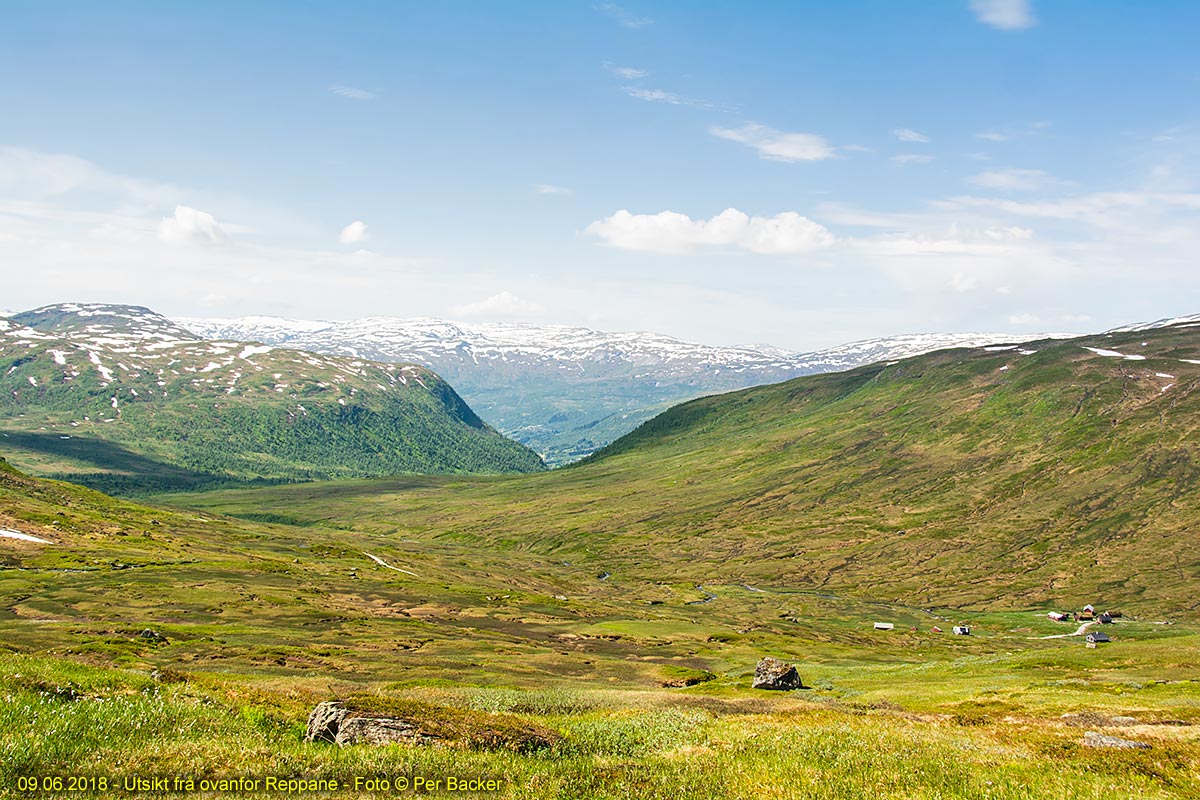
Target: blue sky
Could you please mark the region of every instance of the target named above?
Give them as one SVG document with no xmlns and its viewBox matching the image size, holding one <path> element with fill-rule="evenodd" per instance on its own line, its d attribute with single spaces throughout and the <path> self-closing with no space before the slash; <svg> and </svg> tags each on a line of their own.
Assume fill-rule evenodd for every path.
<svg viewBox="0 0 1200 800">
<path fill-rule="evenodd" d="M 16 309 L 67 300 L 131 302 L 179 315 L 345 318 L 376 314 L 544 322 L 657 331 L 709 343 L 766 342 L 799 350 L 914 330 L 1084 331 L 1200 310 L 1200 56 L 1200 6 L 1194 3 L 961 1 L 808 3 L 60 3 L 6 2 L 0 46 L 0 257 L 6 279 L 0 307 Z"/>
</svg>

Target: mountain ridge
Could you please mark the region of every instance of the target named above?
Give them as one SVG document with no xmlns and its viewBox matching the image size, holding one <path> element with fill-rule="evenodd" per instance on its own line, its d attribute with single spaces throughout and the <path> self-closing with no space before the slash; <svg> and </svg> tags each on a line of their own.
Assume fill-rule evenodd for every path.
<svg viewBox="0 0 1200 800">
<path fill-rule="evenodd" d="M 37 453 L 86 483 L 118 492 L 145 487 L 156 462 L 165 470 L 184 468 L 194 480 L 302 479 L 375 475 L 397 472 L 487 472 L 544 468 L 534 453 L 494 432 L 442 378 L 419 364 L 386 364 L 229 340 L 206 340 L 142 306 L 67 303 L 23 312 L 0 322 L 0 417 L 5 435 L 1 443 Z M 125 481 L 120 471 L 79 472 L 88 454 L 141 464 L 143 474 Z M 102 454 L 101 441 L 115 446 L 111 455 Z"/>
<path fill-rule="evenodd" d="M 312 351 L 424 364 L 447 378 L 494 427 L 538 451 L 550 465 L 560 465 L 588 455 L 671 405 L 700 396 L 782 381 L 803 375 L 847 369 L 875 361 L 892 360 L 950 347 L 1019 342 L 1070 334 L 937 333 L 904 335 L 864 340 L 808 353 L 792 352 L 768 345 L 710 346 L 649 332 L 606 332 L 582 327 L 512 323 L 463 323 L 431 318 L 366 317 L 341 323 L 257 316 L 226 319 L 179 317 L 176 322 L 207 337 L 232 337 L 291 346 Z"/>
</svg>

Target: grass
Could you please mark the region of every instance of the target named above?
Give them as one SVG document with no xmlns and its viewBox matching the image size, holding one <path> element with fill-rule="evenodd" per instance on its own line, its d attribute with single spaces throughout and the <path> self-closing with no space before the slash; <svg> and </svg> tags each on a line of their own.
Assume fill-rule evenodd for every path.
<svg viewBox="0 0 1200 800">
<path fill-rule="evenodd" d="M 1185 798 L 1200 795 L 1200 622 L 1193 597 L 1198 564 L 1190 533 L 1200 517 L 1194 494 L 1196 373 L 1167 365 L 1167 357 L 1195 358 L 1195 333 L 1167 331 L 1104 342 L 1111 350 L 1145 346 L 1146 363 L 1092 357 L 1076 343 L 1043 346 L 1037 355 L 958 351 L 690 403 L 658 419 L 601 457 L 567 470 L 521 477 L 412 476 L 164 496 L 152 508 L 0 467 L 0 525 L 52 540 L 53 546 L 0 540 L 0 755 L 0 792 L 14 792 L 19 778 L 65 769 L 98 775 L 357 777 L 495 778 L 500 797 L 803 798 Z M 356 697 L 440 724 L 461 747 L 337 747 L 301 741 L 304 722 L 315 702 Z M 1087 603 L 1124 610 L 1109 644 L 1090 650 L 1044 614 Z M 796 663 L 807 690 L 773 694 L 749 689 L 755 663 L 766 654 Z M 548 747 L 515 752 L 493 731 L 495 714 L 519 731 L 544 731 Z M 1091 728 L 1149 743 L 1147 751 L 1094 751 L 1080 744 Z M 1176 375 L 1167 393 L 1151 380 L 1158 371 Z M 971 637 L 948 633 L 961 622 L 972 626 Z"/>
</svg>

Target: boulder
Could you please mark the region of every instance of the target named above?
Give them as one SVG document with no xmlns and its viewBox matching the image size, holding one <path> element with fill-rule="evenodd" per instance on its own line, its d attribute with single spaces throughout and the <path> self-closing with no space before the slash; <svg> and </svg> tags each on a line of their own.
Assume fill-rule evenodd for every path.
<svg viewBox="0 0 1200 800">
<path fill-rule="evenodd" d="M 342 720 L 334 740 L 338 745 L 357 744 L 380 744 L 399 743 L 422 744 L 432 741 L 431 737 L 425 736 L 412 724 L 400 719 L 381 717 L 368 717 L 352 716 Z"/>
<path fill-rule="evenodd" d="M 802 688 L 802 681 L 794 665 L 789 664 L 773 657 L 764 657 L 756 666 L 752 688 L 768 690 L 780 690 L 784 691 Z"/>
<path fill-rule="evenodd" d="M 305 737 L 306 741 L 326 741 L 342 746 L 353 744 L 424 744 L 439 743 L 523 752 L 531 752 L 554 746 L 561 738 L 555 731 L 517 717 L 479 712 L 434 705 L 408 699 L 356 694 L 342 700 L 321 702 L 310 713 Z"/>
<path fill-rule="evenodd" d="M 1100 748 L 1141 749 L 1149 749 L 1151 746 L 1143 742 L 1139 742 L 1118 737 L 1101 734 L 1097 732 L 1090 731 L 1085 733 L 1083 740 L 1083 745 L 1087 747 Z"/>
<path fill-rule="evenodd" d="M 341 725 L 348 712 L 341 702 L 335 701 L 326 701 L 318 704 L 309 715 L 305 737 L 306 741 L 321 741 L 336 742 Z"/>
</svg>

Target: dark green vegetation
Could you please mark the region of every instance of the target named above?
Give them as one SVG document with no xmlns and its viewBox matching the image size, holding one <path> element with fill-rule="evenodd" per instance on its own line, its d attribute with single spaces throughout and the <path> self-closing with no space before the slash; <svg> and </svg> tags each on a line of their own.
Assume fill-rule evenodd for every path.
<svg viewBox="0 0 1200 800">
<path fill-rule="evenodd" d="M 68 305 L 15 315 L 0 333 L 0 445 L 14 462 L 41 475 L 65 478 L 111 492 L 135 494 L 167 490 L 193 490 L 223 485 L 419 472 L 444 473 L 529 472 L 543 468 L 536 455 L 487 427 L 443 380 L 426 369 L 409 365 L 391 365 L 227 342 L 203 342 L 148 310 L 133 307 Z"/>
<path fill-rule="evenodd" d="M 0 468 L 0 526 L 53 541 L 48 545 L 0 539 L 0 673 L 0 786 L 69 764 L 86 773 L 332 776 L 420 774 L 499 777 L 506 797 L 636 797 L 1185 798 L 1200 794 L 1200 699 L 1196 472 L 1200 328 L 1176 328 L 1003 351 L 959 350 L 701 400 L 673 409 L 585 464 L 541 475 L 499 477 L 417 476 L 173 495 L 157 510 Z M 299 741 L 302 722 L 315 701 L 362 695 L 462 724 L 464 749 L 333 747 Z M 548 728 L 562 738 L 551 748 L 518 755 L 474 737 L 486 721 L 439 709 L 511 715 L 518 730 Z M 1087 650 L 1071 625 L 1044 616 L 1088 602 L 1124 611 L 1108 645 Z M 776 694 L 748 689 L 755 662 L 764 654 L 798 662 L 807 691 Z M 1094 751 L 1080 746 L 1086 729 L 1151 743 L 1148 751 Z M 1087 346 L 1146 356 L 1138 361 L 1096 355 Z M 971 623 L 972 636 L 949 635 L 955 623 Z M 894 622 L 894 631 L 873 631 L 872 621 Z"/>
</svg>

